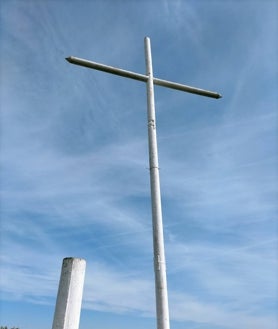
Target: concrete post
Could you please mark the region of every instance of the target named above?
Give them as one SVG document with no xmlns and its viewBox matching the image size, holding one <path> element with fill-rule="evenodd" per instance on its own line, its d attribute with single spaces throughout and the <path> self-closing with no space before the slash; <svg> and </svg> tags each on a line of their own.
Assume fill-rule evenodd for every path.
<svg viewBox="0 0 278 329">
<path fill-rule="evenodd" d="M 83 289 L 85 274 L 86 262 L 84 259 L 76 258 L 64 258 L 62 266 L 60 279 L 55 311 L 52 329 L 79 329 L 79 324 L 80 316 L 82 299 Z"/>
</svg>

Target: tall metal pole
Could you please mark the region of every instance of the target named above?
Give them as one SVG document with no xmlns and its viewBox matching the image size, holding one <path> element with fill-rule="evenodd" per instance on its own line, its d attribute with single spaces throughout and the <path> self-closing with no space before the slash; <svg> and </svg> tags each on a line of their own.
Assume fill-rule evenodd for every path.
<svg viewBox="0 0 278 329">
<path fill-rule="evenodd" d="M 153 77 L 152 61 L 150 40 L 147 36 L 144 41 L 145 45 L 146 75 L 141 74 L 102 64 L 71 56 L 66 58 L 67 61 L 73 64 L 117 75 L 146 83 L 147 87 L 148 126 L 149 155 L 150 177 L 152 208 L 153 236 L 154 268 L 155 276 L 156 305 L 157 319 L 157 329 L 170 329 L 169 320 L 168 297 L 167 289 L 166 268 L 164 246 L 160 188 L 158 157 L 157 144 L 155 111 L 154 92 L 154 84 L 160 86 L 174 89 L 207 97 L 218 99 L 222 97 L 219 93 L 190 86 Z"/>
<path fill-rule="evenodd" d="M 154 92 L 153 75 L 151 49 L 150 40 L 147 36 L 144 41 L 145 41 L 146 74 L 148 76 L 147 85 L 147 102 L 148 124 L 149 159 L 152 211 L 153 237 L 154 268 L 155 276 L 156 307 L 157 323 L 157 329 L 170 329 L 169 319 L 168 298 L 167 287 L 166 268 L 163 231 L 162 213 L 161 202 L 160 185 L 159 170 L 157 145 L 156 126 Z"/>
</svg>

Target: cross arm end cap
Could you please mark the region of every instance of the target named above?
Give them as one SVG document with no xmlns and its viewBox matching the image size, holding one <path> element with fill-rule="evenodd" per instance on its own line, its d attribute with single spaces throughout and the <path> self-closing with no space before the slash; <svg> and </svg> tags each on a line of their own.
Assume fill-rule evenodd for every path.
<svg viewBox="0 0 278 329">
<path fill-rule="evenodd" d="M 71 63 L 72 61 L 72 57 L 70 56 L 65 58 L 67 61 Z"/>
</svg>

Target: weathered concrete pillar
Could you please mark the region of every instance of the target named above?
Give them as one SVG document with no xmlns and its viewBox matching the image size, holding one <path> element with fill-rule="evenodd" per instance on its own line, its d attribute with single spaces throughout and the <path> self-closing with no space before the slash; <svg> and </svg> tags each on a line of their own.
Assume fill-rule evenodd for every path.
<svg viewBox="0 0 278 329">
<path fill-rule="evenodd" d="M 84 259 L 76 258 L 64 258 L 63 261 L 60 279 L 55 311 L 52 329 L 79 329 L 79 324 L 80 316 L 82 299 L 83 289 L 85 274 L 86 262 Z"/>
</svg>

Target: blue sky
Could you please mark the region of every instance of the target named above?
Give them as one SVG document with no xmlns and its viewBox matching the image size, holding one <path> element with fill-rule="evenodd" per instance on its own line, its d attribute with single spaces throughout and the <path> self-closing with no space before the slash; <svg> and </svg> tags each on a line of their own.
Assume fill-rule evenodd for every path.
<svg viewBox="0 0 278 329">
<path fill-rule="evenodd" d="M 277 36 L 277 1 L 201 1 L 125 1 L 7 0 L 1 2 L 1 276 L 1 325 L 18 326 L 22 329 L 49 329 L 52 324 L 62 259 L 69 256 L 86 258 L 87 266 L 80 329 L 148 329 L 155 328 L 154 278 L 152 260 L 152 234 L 148 163 L 146 111 L 146 87 L 143 83 L 71 65 L 64 58 L 71 55 L 141 73 L 145 73 L 144 36 L 151 37 L 154 73 L 156 77 L 220 92 L 224 98 L 216 100 L 159 87 L 155 88 L 161 185 L 171 325 L 171 329 L 277 329 L 277 178 L 278 174 L 277 155 Z"/>
</svg>

